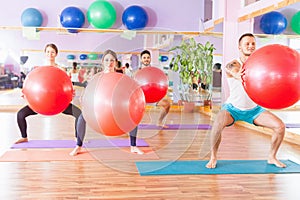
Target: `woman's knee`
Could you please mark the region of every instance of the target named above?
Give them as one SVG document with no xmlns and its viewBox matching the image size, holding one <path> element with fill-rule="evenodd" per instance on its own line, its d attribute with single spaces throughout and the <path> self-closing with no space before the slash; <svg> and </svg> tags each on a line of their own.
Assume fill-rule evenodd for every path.
<svg viewBox="0 0 300 200">
<path fill-rule="evenodd" d="M 24 119 L 31 114 L 29 113 L 24 109 L 22 109 L 18 111 L 17 114 L 17 119 L 20 120 Z"/>
<path fill-rule="evenodd" d="M 24 111 L 23 113 L 21 109 L 20 111 L 17 112 L 17 118 L 18 120 L 23 119 L 27 118 L 26 117 Z"/>
</svg>

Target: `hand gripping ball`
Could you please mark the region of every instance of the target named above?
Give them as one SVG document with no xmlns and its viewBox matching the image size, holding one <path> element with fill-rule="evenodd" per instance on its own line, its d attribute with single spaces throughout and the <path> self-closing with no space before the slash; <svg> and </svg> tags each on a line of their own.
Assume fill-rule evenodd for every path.
<svg viewBox="0 0 300 200">
<path fill-rule="evenodd" d="M 265 46 L 255 51 L 247 60 L 244 65 L 245 72 L 243 78 L 243 83 L 245 90 L 251 99 L 258 104 L 266 108 L 275 109 L 282 109 L 293 105 L 300 99 L 300 89 L 299 84 L 300 80 L 299 69 L 299 55 L 297 51 L 283 45 L 274 44 Z"/>
<path fill-rule="evenodd" d="M 95 75 L 86 88 L 85 92 L 82 99 L 82 113 L 88 125 L 93 129 L 98 132 L 108 136 L 116 136 L 121 135 L 134 129 L 141 121 L 145 110 L 145 98 L 142 90 L 136 82 L 128 76 L 120 73 L 99 73 Z"/>
<path fill-rule="evenodd" d="M 48 115 L 54 115 L 59 113 L 65 110 L 68 106 L 72 100 L 73 96 L 73 88 L 72 83 L 68 75 L 62 70 L 56 67 L 50 66 L 45 66 L 41 67 L 38 67 L 29 73 L 24 82 L 23 89 L 23 93 L 25 98 L 28 102 L 29 107 L 36 112 L 41 114 Z"/>
<path fill-rule="evenodd" d="M 167 93 L 168 87 L 168 78 L 164 72 L 160 69 L 156 67 L 144 67 L 136 73 L 135 78 L 135 79 L 140 85 L 145 95 L 146 101 L 148 103 L 152 103 L 160 101 Z"/>
</svg>

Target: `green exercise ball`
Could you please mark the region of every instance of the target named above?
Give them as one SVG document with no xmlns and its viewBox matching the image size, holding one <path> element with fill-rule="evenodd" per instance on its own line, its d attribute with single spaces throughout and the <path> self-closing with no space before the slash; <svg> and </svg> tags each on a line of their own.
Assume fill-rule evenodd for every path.
<svg viewBox="0 0 300 200">
<path fill-rule="evenodd" d="M 98 54 L 93 53 L 89 53 L 91 54 L 88 54 L 88 58 L 91 60 L 95 60 L 98 59 Z"/>
<path fill-rule="evenodd" d="M 292 17 L 291 22 L 291 27 L 294 32 L 298 34 L 300 34 L 300 11 L 299 11 Z"/>
<path fill-rule="evenodd" d="M 87 12 L 87 18 L 89 22 L 92 26 L 96 28 L 103 29 L 109 28 L 113 26 L 116 20 L 116 11 L 112 4 L 107 1 L 103 0 L 97 0 L 90 5 Z"/>
</svg>

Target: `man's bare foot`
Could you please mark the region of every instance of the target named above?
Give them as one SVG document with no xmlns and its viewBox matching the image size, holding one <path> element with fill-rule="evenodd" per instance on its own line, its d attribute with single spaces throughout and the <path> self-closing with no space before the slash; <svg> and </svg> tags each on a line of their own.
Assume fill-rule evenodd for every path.
<svg viewBox="0 0 300 200">
<path fill-rule="evenodd" d="M 131 153 L 144 154 L 144 152 L 137 147 L 135 146 L 131 146 Z"/>
<path fill-rule="evenodd" d="M 76 146 L 70 154 L 71 156 L 75 156 L 79 154 L 81 151 L 81 147 L 80 146 Z"/>
<path fill-rule="evenodd" d="M 281 168 L 285 168 L 286 166 L 286 165 L 278 160 L 279 159 L 274 158 L 270 158 L 269 160 L 268 158 L 268 164 L 273 164 L 277 167 Z"/>
<path fill-rule="evenodd" d="M 21 138 L 15 142 L 15 144 L 24 143 L 24 142 L 28 142 L 28 138 Z"/>
<path fill-rule="evenodd" d="M 207 168 L 211 169 L 216 168 L 217 160 L 215 159 L 210 159 L 208 163 L 206 164 L 206 168 Z"/>
</svg>

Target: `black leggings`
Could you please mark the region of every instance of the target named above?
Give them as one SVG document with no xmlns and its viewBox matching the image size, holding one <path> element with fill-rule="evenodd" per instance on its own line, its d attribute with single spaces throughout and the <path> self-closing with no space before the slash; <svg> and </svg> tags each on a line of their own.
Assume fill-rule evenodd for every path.
<svg viewBox="0 0 300 200">
<path fill-rule="evenodd" d="M 132 131 L 131 130 L 129 134 L 130 136 L 130 142 L 131 146 L 136 146 L 136 141 L 137 137 L 135 136 L 137 136 L 138 126 L 136 126 Z"/>
<path fill-rule="evenodd" d="M 23 138 L 27 138 L 27 126 L 26 117 L 37 114 L 39 114 L 34 111 L 27 105 L 18 111 L 17 116 L 17 121 L 22 137 Z M 62 113 L 69 115 L 71 115 L 75 117 L 75 135 L 77 138 L 77 122 L 79 117 L 81 113 L 81 110 L 76 106 L 70 103 L 69 105 Z"/>
</svg>

